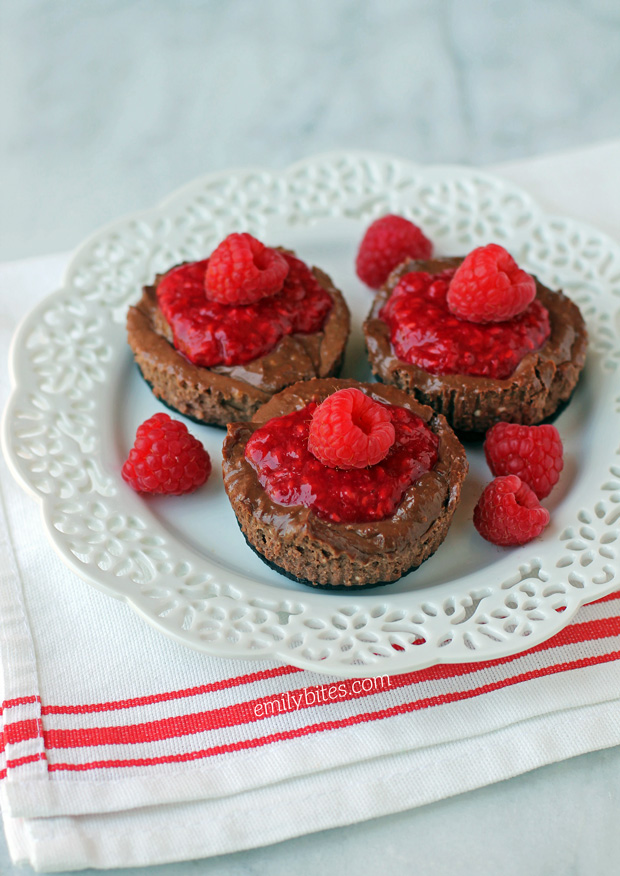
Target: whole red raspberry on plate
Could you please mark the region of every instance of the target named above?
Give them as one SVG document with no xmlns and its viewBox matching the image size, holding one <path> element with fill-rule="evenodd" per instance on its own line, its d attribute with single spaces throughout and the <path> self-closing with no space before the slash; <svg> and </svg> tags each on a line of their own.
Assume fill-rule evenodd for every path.
<svg viewBox="0 0 620 876">
<path fill-rule="evenodd" d="M 395 440 L 395 431 L 390 414 L 385 405 L 375 401 L 355 387 L 337 391 L 322 402 L 313 413 L 308 439 L 308 449 L 324 464 L 331 467 L 345 469 L 363 468 L 374 465 L 386 457 Z"/>
<path fill-rule="evenodd" d="M 479 323 L 500 322 L 508 320 L 525 310 L 534 299 L 536 294 L 536 286 L 533 277 L 520 268 L 510 254 L 501 246 L 494 243 L 475 249 L 467 255 L 454 274 L 447 293 L 447 304 L 452 313 L 464 320 Z"/>
<path fill-rule="evenodd" d="M 223 240 L 209 258 L 205 278 L 205 291 L 208 298 L 221 304 L 243 305 L 252 303 L 261 299 L 275 294 L 281 290 L 289 269 L 287 261 L 277 250 L 267 247 L 248 233 L 232 233 Z"/>
<path fill-rule="evenodd" d="M 497 477 L 485 488 L 474 510 L 473 521 L 476 528 L 482 537 L 496 545 L 505 546 L 522 545 L 539 536 L 547 525 L 550 518 L 548 510 L 542 507 L 533 491 L 514 474 L 504 477 Z"/>
<path fill-rule="evenodd" d="M 529 426 L 504 423 L 497 423 L 487 433 L 484 445 L 486 459 L 493 474 L 497 476 L 516 475 L 531 488 L 539 499 L 547 497 L 558 480 L 563 467 L 563 445 L 557 429 L 552 425 Z"/>
<path fill-rule="evenodd" d="M 433 246 L 431 242 L 416 225 L 403 217 L 390 214 L 378 219 L 369 226 L 362 240 L 356 259 L 356 271 L 359 278 L 370 287 L 377 289 L 381 287 L 393 269 L 408 257 L 415 259 L 427 259 L 431 257 Z"/>
<path fill-rule="evenodd" d="M 208 454 L 201 443 L 190 433 L 184 423 L 172 419 L 168 414 L 158 413 L 149 418 L 138 427 L 136 439 L 122 470 L 123 479 L 138 492 L 179 495 L 193 491 L 205 483 L 211 471 L 211 462 Z"/>
</svg>

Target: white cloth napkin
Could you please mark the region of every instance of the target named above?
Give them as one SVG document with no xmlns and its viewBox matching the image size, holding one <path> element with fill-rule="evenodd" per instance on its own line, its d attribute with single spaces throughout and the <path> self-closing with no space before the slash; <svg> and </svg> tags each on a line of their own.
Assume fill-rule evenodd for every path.
<svg viewBox="0 0 620 876">
<path fill-rule="evenodd" d="M 153 864 L 220 854 L 410 808 L 509 777 L 547 763 L 620 743 L 620 594 L 583 608 L 570 626 L 551 641 L 516 657 L 477 665 L 441 667 L 392 678 L 373 689 L 280 665 L 214 659 L 183 648 L 152 629 L 128 608 L 88 586 L 61 563 L 43 535 L 37 504 L 16 485 L 2 460 L 0 471 L 0 652 L 4 734 L 0 765 L 0 795 L 4 825 L 12 858 L 43 871 Z M 573 153 L 494 169 L 527 189 L 549 210 L 583 219 L 620 238 L 620 141 Z M 59 283 L 67 257 L 62 255 L 0 265 L 0 344 L 5 351 L 18 319 Z M 8 375 L 3 365 L 0 387 L 2 405 L 8 393 Z"/>
</svg>

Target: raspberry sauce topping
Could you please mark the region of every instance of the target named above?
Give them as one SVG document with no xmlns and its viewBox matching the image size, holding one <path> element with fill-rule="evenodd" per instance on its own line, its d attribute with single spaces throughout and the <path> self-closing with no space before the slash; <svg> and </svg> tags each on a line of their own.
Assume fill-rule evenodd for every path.
<svg viewBox="0 0 620 876">
<path fill-rule="evenodd" d="M 402 407 L 384 405 L 394 427 L 395 439 L 384 459 L 369 468 L 340 469 L 324 465 L 308 448 L 308 439 L 313 415 L 317 408 L 316 401 L 295 412 L 272 419 L 257 429 L 246 443 L 245 458 L 256 471 L 259 482 L 273 501 L 284 506 L 300 505 L 310 508 L 319 518 L 335 523 L 359 523 L 382 520 L 394 514 L 406 490 L 423 474 L 433 469 L 437 461 L 438 438 L 419 417 Z"/>
<path fill-rule="evenodd" d="M 379 316 L 390 328 L 392 346 L 399 359 L 418 366 L 433 374 L 462 374 L 500 379 L 508 378 L 526 354 L 541 348 L 550 336 L 549 313 L 536 298 L 522 313 L 509 320 L 486 324 L 472 322 L 459 318 L 449 310 L 446 299 L 449 285 L 455 271 L 451 269 L 434 275 L 424 272 L 412 272 L 403 276 Z"/>
<path fill-rule="evenodd" d="M 157 288 L 157 297 L 160 308 L 173 333 L 174 346 L 194 364 L 205 367 L 228 366 L 246 363 L 270 352 L 284 336 L 295 333 L 315 333 L 321 330 L 333 304 L 331 296 L 322 288 L 306 265 L 293 256 L 283 253 L 288 269 L 281 291 L 248 304 L 223 304 L 207 298 L 205 294 L 205 275 L 209 260 L 204 260 L 174 268 L 163 277 Z"/>
</svg>

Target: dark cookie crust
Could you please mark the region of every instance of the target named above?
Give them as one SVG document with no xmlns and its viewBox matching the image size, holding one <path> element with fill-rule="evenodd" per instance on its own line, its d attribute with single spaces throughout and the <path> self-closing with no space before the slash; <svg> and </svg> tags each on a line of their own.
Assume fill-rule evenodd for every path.
<svg viewBox="0 0 620 876">
<path fill-rule="evenodd" d="M 585 362 L 588 332 L 578 307 L 560 291 L 549 290 L 536 279 L 537 297 L 550 313 L 551 336 L 540 350 L 526 355 L 509 378 L 503 380 L 465 375 L 433 375 L 415 365 L 398 360 L 392 348 L 389 327 L 378 315 L 403 275 L 411 271 L 423 271 L 434 274 L 459 265 L 463 258 L 444 258 L 425 261 L 407 260 L 392 273 L 383 289 L 378 293 L 370 313 L 363 326 L 372 371 L 380 381 L 397 386 L 442 414 L 457 431 L 467 433 L 482 433 L 496 423 L 502 421 L 531 425 L 539 423 L 554 414 L 557 408 L 570 398 Z"/>
<path fill-rule="evenodd" d="M 461 488 L 468 466 L 463 448 L 443 417 L 394 387 L 330 378 L 299 383 L 282 391 L 257 411 L 250 423 L 230 423 L 223 447 L 223 471 L 225 488 L 241 529 L 250 545 L 270 565 L 302 583 L 333 588 L 368 586 L 392 582 L 418 566 L 434 552 L 444 539 L 459 500 Z M 395 515 L 382 521 L 356 524 L 336 524 L 322 520 L 309 509 L 301 506 L 284 507 L 273 502 L 259 483 L 254 469 L 245 459 L 245 446 L 252 433 L 266 420 L 298 410 L 312 400 L 321 401 L 340 388 L 357 386 L 377 400 L 405 407 L 421 417 L 439 438 L 438 461 L 434 469 L 421 477 L 406 491 Z"/>
<path fill-rule="evenodd" d="M 341 367 L 350 328 L 350 315 L 343 297 L 326 274 L 315 267 L 311 270 L 319 283 L 331 296 L 334 303 L 321 332 L 310 335 L 297 334 L 284 337 L 271 352 L 242 366 L 207 368 L 195 365 L 175 349 L 172 343 L 172 333 L 157 303 L 156 289 L 162 275 L 157 276 L 154 285 L 144 287 L 142 297 L 138 304 L 129 308 L 127 319 L 128 341 L 142 375 L 156 396 L 170 408 L 201 424 L 224 426 L 233 421 L 248 419 L 275 393 L 297 381 L 337 374 Z"/>
</svg>

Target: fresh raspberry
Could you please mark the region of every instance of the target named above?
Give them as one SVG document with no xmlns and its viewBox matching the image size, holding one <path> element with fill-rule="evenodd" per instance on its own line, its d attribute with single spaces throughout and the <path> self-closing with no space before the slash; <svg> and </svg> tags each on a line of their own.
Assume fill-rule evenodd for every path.
<svg viewBox="0 0 620 876">
<path fill-rule="evenodd" d="M 536 296 L 536 286 L 533 277 L 520 269 L 510 254 L 502 247 L 495 243 L 478 248 L 469 253 L 456 271 L 450 285 L 447 295 L 447 303 L 451 312 L 462 319 L 478 323 L 501 322 L 509 320 L 524 311 Z"/>
<path fill-rule="evenodd" d="M 386 457 L 395 439 L 395 430 L 388 408 L 375 401 L 356 388 L 341 389 L 323 401 L 314 412 L 309 430 L 308 447 L 312 454 L 327 466 L 344 469 L 363 468 L 375 465 Z"/>
<path fill-rule="evenodd" d="M 371 288 L 379 289 L 387 279 L 392 270 L 408 257 L 415 259 L 428 259 L 432 256 L 433 244 L 415 224 L 400 216 L 390 214 L 378 219 L 369 226 L 362 240 L 356 259 L 356 271 L 359 278 Z"/>
<path fill-rule="evenodd" d="M 558 480 L 563 467 L 563 445 L 557 429 L 552 425 L 529 426 L 504 423 L 498 423 L 487 432 L 484 447 L 485 455 L 489 466 L 494 476 L 516 475 L 531 488 L 539 499 L 547 497 Z"/>
<path fill-rule="evenodd" d="M 222 304 L 249 304 L 280 292 L 288 272 L 288 265 L 282 254 L 275 250 L 267 247 L 248 233 L 232 233 L 224 239 L 209 258 L 205 278 L 205 291 L 208 298 Z"/>
<path fill-rule="evenodd" d="M 205 483 L 211 471 L 211 463 L 209 455 L 200 442 L 188 432 L 187 427 L 182 422 L 174 420 L 166 413 L 157 413 L 138 426 L 135 442 L 122 469 L 122 475 L 125 481 L 138 492 L 179 495 L 193 491 Z"/>
<path fill-rule="evenodd" d="M 482 537 L 496 545 L 505 546 L 522 545 L 539 536 L 547 525 L 550 518 L 548 510 L 542 507 L 533 491 L 515 475 L 495 478 L 484 490 L 474 510 L 473 521 L 476 528 Z"/>
</svg>

